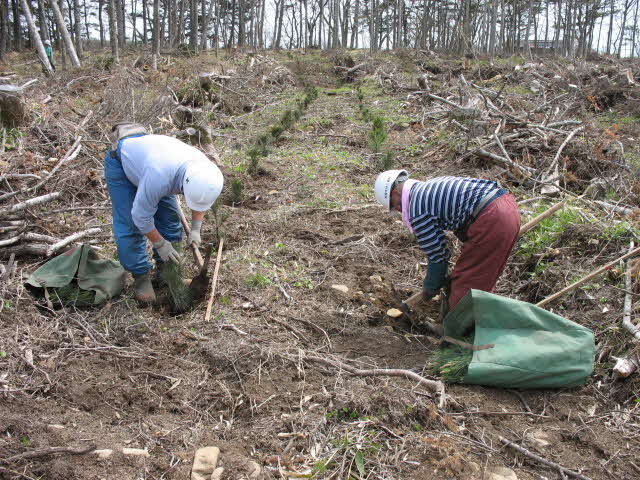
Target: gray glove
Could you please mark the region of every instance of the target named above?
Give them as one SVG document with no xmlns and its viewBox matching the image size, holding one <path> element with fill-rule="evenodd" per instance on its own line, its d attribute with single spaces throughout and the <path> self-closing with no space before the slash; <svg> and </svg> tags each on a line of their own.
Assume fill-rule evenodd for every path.
<svg viewBox="0 0 640 480">
<path fill-rule="evenodd" d="M 163 238 L 157 242 L 153 243 L 153 245 L 163 262 L 172 261 L 175 263 L 180 263 L 181 257 L 179 253 L 175 250 L 171 243 Z"/>
<path fill-rule="evenodd" d="M 189 246 L 193 243 L 198 247 L 202 244 L 201 237 L 200 233 L 203 220 L 192 220 L 191 225 L 191 232 L 188 237 L 187 242 Z"/>
</svg>

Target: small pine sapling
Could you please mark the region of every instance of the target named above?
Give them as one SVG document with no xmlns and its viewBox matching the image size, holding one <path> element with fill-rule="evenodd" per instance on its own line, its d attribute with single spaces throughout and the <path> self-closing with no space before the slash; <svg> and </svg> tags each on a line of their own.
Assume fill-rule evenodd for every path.
<svg viewBox="0 0 640 480">
<path fill-rule="evenodd" d="M 372 128 L 369 134 L 369 145 L 373 153 L 379 153 L 383 144 L 387 138 L 387 134 L 385 130 L 384 123 L 384 119 L 379 116 L 375 116 L 372 123 Z"/>
<path fill-rule="evenodd" d="M 362 117 L 365 122 L 369 122 L 371 119 L 371 115 L 370 111 L 367 107 L 363 107 L 361 104 L 361 113 Z"/>
<path fill-rule="evenodd" d="M 381 168 L 383 171 L 390 170 L 393 166 L 393 152 L 389 151 L 382 155 L 380 164 Z"/>
<path fill-rule="evenodd" d="M 293 116 L 293 111 L 291 110 L 286 110 L 285 112 L 280 119 L 280 123 L 281 125 L 285 130 L 289 128 L 293 125 L 294 121 Z"/>
<path fill-rule="evenodd" d="M 274 138 L 272 139 L 277 139 L 281 136 L 284 131 L 284 129 L 281 125 L 277 124 L 279 125 L 273 125 L 270 129 L 270 135 Z"/>
<path fill-rule="evenodd" d="M 231 182 L 231 197 L 232 205 L 237 205 L 242 202 L 243 186 L 242 182 L 239 178 L 234 178 Z"/>
<path fill-rule="evenodd" d="M 222 227 L 225 222 L 229 217 L 229 213 L 224 211 L 222 208 L 222 203 L 219 197 L 210 208 L 211 214 L 213 215 L 214 225 L 216 237 L 216 241 L 215 245 L 218 245 L 221 239 L 226 236 L 224 231 Z"/>
<path fill-rule="evenodd" d="M 361 87 L 357 87 L 356 91 L 357 99 L 361 105 L 364 99 L 364 94 L 362 91 Z"/>
<path fill-rule="evenodd" d="M 176 263 L 172 261 L 163 262 L 161 274 L 162 279 L 166 284 L 169 290 L 169 298 L 172 308 L 175 313 L 183 313 L 187 311 L 193 306 L 195 299 L 192 291 L 190 287 L 184 283 L 184 268 L 182 263 Z"/>
<path fill-rule="evenodd" d="M 248 172 L 253 175 L 258 173 L 261 153 L 256 147 L 252 147 L 252 148 L 248 150 L 247 154 L 249 158 Z"/>
<path fill-rule="evenodd" d="M 295 122 L 296 120 L 296 122 L 303 116 L 303 112 L 300 108 L 293 110 L 292 115 Z"/>
</svg>

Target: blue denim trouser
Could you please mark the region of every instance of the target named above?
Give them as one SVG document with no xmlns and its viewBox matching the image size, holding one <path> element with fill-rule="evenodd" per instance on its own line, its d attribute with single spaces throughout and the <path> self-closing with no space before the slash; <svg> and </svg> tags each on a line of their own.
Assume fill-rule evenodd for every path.
<svg viewBox="0 0 640 480">
<path fill-rule="evenodd" d="M 135 275 L 143 274 L 151 269 L 151 265 L 146 248 L 146 238 L 140 231 L 133 221 L 131 212 L 137 188 L 126 176 L 120 161 L 108 151 L 105 157 L 104 164 L 105 178 L 112 204 L 113 230 L 117 247 L 118 259 L 125 269 Z M 154 219 L 155 226 L 159 232 L 168 242 L 179 242 L 182 238 L 182 227 L 180 223 L 176 198 L 172 195 L 164 197 L 160 200 Z M 154 251 L 154 259 L 159 259 Z"/>
</svg>

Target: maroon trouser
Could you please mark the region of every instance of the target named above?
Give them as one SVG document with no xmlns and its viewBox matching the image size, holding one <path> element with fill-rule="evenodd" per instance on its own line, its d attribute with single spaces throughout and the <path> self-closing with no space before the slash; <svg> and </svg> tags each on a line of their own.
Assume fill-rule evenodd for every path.
<svg viewBox="0 0 640 480">
<path fill-rule="evenodd" d="M 483 209 L 477 218 L 467 229 L 467 239 L 463 244 L 462 250 L 451 276 L 451 289 L 448 308 L 452 309 L 470 289 L 475 289 L 492 292 L 512 250 L 518 237 L 520 226 L 520 218 L 519 209 L 512 194 L 505 193 L 493 201 Z"/>
</svg>

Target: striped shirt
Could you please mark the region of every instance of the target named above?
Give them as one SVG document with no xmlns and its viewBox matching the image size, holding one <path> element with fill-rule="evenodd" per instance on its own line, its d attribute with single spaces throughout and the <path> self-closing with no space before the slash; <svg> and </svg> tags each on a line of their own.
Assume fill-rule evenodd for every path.
<svg viewBox="0 0 640 480">
<path fill-rule="evenodd" d="M 417 182 L 411 189 L 409 205 L 409 220 L 414 230 L 419 246 L 427 255 L 430 263 L 439 263 L 447 261 L 450 255 L 444 233 L 445 230 L 455 231 L 465 226 L 472 216 L 473 211 L 481 200 L 489 193 L 500 188 L 496 181 L 457 177 L 439 177 L 423 182 Z"/>
</svg>

